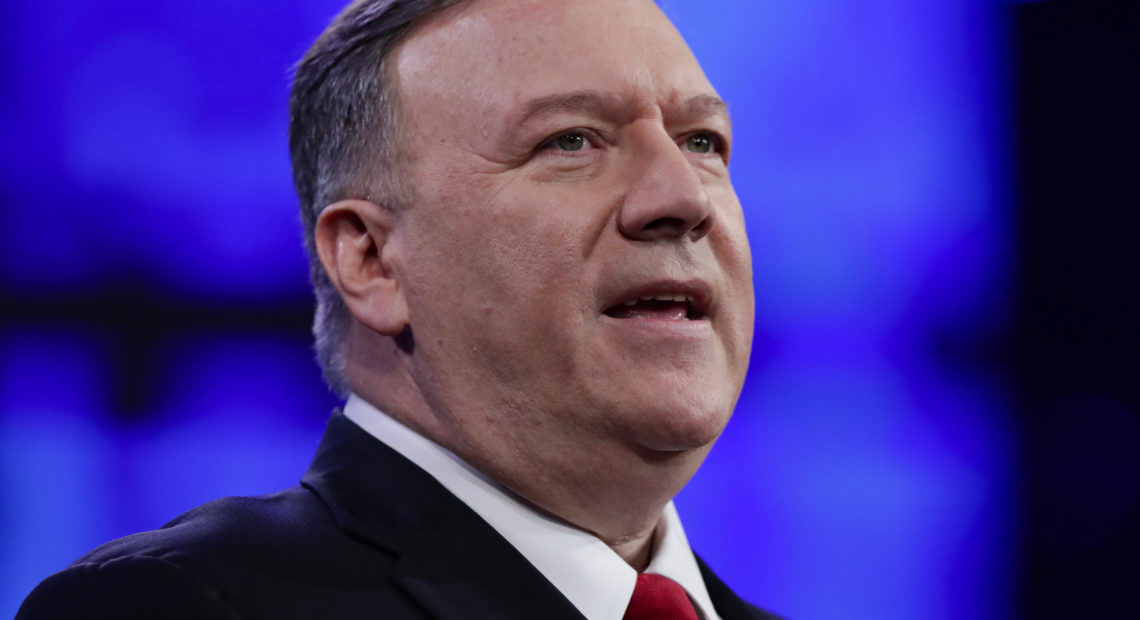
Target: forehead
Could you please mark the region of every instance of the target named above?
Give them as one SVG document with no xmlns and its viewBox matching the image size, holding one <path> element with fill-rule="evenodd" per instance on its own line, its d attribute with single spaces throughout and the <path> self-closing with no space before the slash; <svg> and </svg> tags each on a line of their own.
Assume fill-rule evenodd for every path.
<svg viewBox="0 0 1140 620">
<path fill-rule="evenodd" d="M 395 76 L 402 99 L 413 99 L 413 110 L 421 104 L 432 105 L 433 112 L 442 112 L 448 101 L 460 102 L 465 110 L 516 105 L 541 97 L 576 91 L 594 91 L 629 100 L 660 105 L 691 100 L 696 95 L 716 96 L 687 45 L 652 0 L 473 0 L 446 11 L 421 25 L 395 53 Z"/>
</svg>

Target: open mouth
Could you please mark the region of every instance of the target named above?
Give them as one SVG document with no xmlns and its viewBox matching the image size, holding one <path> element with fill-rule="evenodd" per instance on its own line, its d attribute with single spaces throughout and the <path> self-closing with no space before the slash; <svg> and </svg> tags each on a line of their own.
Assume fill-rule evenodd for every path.
<svg viewBox="0 0 1140 620">
<path fill-rule="evenodd" d="M 613 306 L 604 311 L 604 315 L 618 319 L 649 319 L 678 321 L 702 319 L 706 316 L 692 296 L 683 294 L 656 294 L 658 295 L 642 296 L 628 300 Z"/>
</svg>

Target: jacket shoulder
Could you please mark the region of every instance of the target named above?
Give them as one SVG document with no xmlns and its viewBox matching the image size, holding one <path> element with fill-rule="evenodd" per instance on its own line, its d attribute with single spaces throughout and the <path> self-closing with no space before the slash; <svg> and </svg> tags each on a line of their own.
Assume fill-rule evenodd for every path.
<svg viewBox="0 0 1140 620">
<path fill-rule="evenodd" d="M 45 618 L 255 618 L 349 617 L 363 607 L 400 608 L 399 595 L 388 586 L 394 558 L 387 550 L 367 545 L 341 531 L 323 501 L 304 487 L 295 487 L 269 496 L 224 498 L 197 507 L 157 530 L 138 533 L 105 544 L 77 559 L 70 567 L 46 579 L 28 596 L 16 618 L 22 620 Z"/>
<path fill-rule="evenodd" d="M 76 564 L 46 579 L 26 599 L 16 615 L 16 620 L 42 620 L 63 618 L 90 619 L 112 618 L 133 619 L 156 618 L 233 620 L 241 617 L 228 603 L 218 589 L 207 581 L 162 558 L 141 556 L 116 558 L 105 562 Z"/>
<path fill-rule="evenodd" d="M 274 494 L 252 497 L 227 497 L 199 506 L 176 518 L 159 529 L 130 535 L 107 543 L 80 557 L 73 565 L 95 565 L 125 557 L 163 557 L 175 564 L 192 565 L 218 561 L 247 563 L 263 557 L 268 551 L 278 559 L 294 554 L 306 553 L 309 546 L 327 543 L 327 538 L 336 538 L 336 528 L 321 501 L 307 490 L 300 487 L 294 487 Z"/>
</svg>

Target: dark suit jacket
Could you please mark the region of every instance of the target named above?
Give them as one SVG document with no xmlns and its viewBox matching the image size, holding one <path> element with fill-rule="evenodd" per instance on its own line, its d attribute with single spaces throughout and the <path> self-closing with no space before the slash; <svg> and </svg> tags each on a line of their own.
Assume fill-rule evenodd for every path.
<svg viewBox="0 0 1140 620">
<path fill-rule="evenodd" d="M 336 412 L 332 416 L 312 465 L 299 486 L 268 496 L 220 499 L 192 510 L 158 530 L 140 533 L 105 544 L 41 583 L 27 598 L 17 615 L 18 620 L 46 618 L 171 618 L 266 619 L 315 618 L 456 619 L 582 619 L 581 615 L 533 566 L 482 519 L 425 472 Z M 700 566 L 718 613 L 726 620 L 772 617 L 737 598 L 701 561 Z"/>
</svg>

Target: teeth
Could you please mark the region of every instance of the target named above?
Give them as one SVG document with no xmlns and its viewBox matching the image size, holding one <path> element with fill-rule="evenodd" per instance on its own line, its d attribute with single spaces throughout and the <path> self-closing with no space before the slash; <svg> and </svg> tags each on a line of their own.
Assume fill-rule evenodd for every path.
<svg viewBox="0 0 1140 620">
<path fill-rule="evenodd" d="M 640 300 L 650 300 L 680 302 L 689 302 L 692 300 L 686 295 L 668 295 L 665 294 L 661 295 L 652 295 L 640 297 Z M 624 305 L 628 305 L 630 306 L 635 305 L 638 300 L 626 301 Z"/>
</svg>

